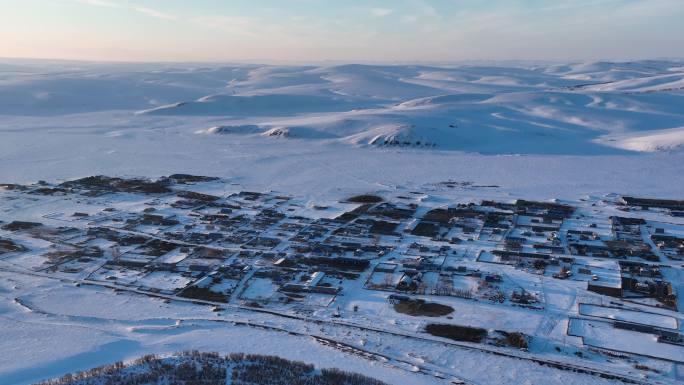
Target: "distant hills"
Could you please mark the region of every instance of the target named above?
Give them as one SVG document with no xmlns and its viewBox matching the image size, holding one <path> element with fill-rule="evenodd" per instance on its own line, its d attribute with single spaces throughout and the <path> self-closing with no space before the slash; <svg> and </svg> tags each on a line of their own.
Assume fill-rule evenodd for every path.
<svg viewBox="0 0 684 385">
<path fill-rule="evenodd" d="M 29 116 L 54 116 L 117 110 L 129 111 L 139 117 L 186 118 L 208 117 L 217 124 L 194 127 L 198 134 L 222 135 L 335 142 L 356 146 L 433 148 L 484 153 L 601 154 L 633 152 L 678 151 L 684 144 L 684 62 L 638 61 L 625 63 L 604 62 L 508 66 L 490 65 L 465 65 L 452 67 L 348 65 L 326 66 L 282 66 L 260 65 L 210 66 L 71 66 L 62 70 L 12 64 L 0 76 L 0 115 Z"/>
</svg>

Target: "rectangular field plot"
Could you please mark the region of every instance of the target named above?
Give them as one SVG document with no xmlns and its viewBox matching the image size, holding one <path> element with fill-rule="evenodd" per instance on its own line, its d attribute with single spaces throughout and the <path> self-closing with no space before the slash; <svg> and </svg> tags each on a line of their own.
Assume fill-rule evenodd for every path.
<svg viewBox="0 0 684 385">
<path fill-rule="evenodd" d="M 591 316 L 626 322 L 648 325 L 661 328 L 674 329 L 678 329 L 678 322 L 676 318 L 670 316 L 654 313 L 637 311 L 612 307 L 606 307 L 590 304 L 580 304 L 578 312 L 582 315 Z"/>
<path fill-rule="evenodd" d="M 246 300 L 270 300 L 274 295 L 277 291 L 278 287 L 271 279 L 267 278 L 254 278 L 248 281 L 248 285 L 241 297 Z"/>
<path fill-rule="evenodd" d="M 619 352 L 628 353 L 666 360 L 680 363 L 684 363 L 684 346 L 658 342 L 658 338 L 656 335 L 621 329 L 614 328 L 611 323 L 599 321 L 571 318 L 568 327 L 568 335 L 576 336 L 582 338 L 584 344 L 595 347 Z"/>
<path fill-rule="evenodd" d="M 189 278 L 183 276 L 178 273 L 162 271 L 154 271 L 137 280 L 134 284 L 149 288 L 170 291 L 181 289 L 188 285 L 192 280 Z"/>
</svg>

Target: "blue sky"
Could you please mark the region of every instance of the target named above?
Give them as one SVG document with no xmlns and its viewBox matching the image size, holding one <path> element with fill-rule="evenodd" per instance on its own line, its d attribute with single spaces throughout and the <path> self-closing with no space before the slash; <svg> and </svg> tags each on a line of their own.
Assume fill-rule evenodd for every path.
<svg viewBox="0 0 684 385">
<path fill-rule="evenodd" d="M 337 0 L 0 0 L 0 57 L 29 57 L 137 61 L 257 61 L 262 60 L 307 61 L 337 60 L 346 61 L 423 61 L 535 59 L 559 60 L 576 59 L 631 59 L 665 57 L 684 57 L 684 0 Z"/>
</svg>

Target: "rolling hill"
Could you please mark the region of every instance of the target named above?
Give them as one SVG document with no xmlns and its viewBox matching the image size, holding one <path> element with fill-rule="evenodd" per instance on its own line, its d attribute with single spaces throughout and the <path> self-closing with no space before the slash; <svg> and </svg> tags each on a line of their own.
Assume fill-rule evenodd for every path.
<svg viewBox="0 0 684 385">
<path fill-rule="evenodd" d="M 416 65 L 367 65 L 303 66 L 247 65 L 204 66 L 194 65 L 133 65 L 121 67 L 89 64 L 42 67 L 12 63 L 0 78 L 0 116 L 62 116 L 107 111 L 130 112 L 132 122 L 169 119 L 189 125 L 189 132 L 222 136 L 223 141 L 238 136 L 266 140 L 274 138 L 338 143 L 363 147 L 411 147 L 497 154 L 607 154 L 637 152 L 676 151 L 681 148 L 681 129 L 684 125 L 684 67 L 680 62 L 658 61 L 642 61 L 623 63 L 601 62 L 568 64 L 518 65 L 464 65 L 438 66 Z"/>
</svg>

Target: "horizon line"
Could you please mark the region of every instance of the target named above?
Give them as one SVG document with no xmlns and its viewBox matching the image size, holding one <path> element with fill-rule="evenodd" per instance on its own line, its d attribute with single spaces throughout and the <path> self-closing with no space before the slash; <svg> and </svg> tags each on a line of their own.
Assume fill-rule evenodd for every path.
<svg viewBox="0 0 684 385">
<path fill-rule="evenodd" d="M 441 65 L 487 63 L 550 64 L 587 63 L 605 62 L 610 63 L 623 63 L 656 61 L 677 62 L 684 61 L 684 57 L 645 57 L 626 59 L 628 58 L 588 58 L 566 59 L 467 59 L 441 60 L 383 60 L 361 59 L 357 60 L 339 59 L 306 60 L 302 59 L 255 59 L 209 60 L 178 60 L 164 59 L 156 60 L 116 59 L 97 59 L 42 57 L 0 56 L 0 61 L 53 62 L 95 64 L 116 64 L 149 65 L 160 64 L 171 65 L 176 64 L 221 65 L 237 64 L 246 65 L 307 65 L 336 64 L 340 65 L 349 64 L 372 65 Z"/>
</svg>

